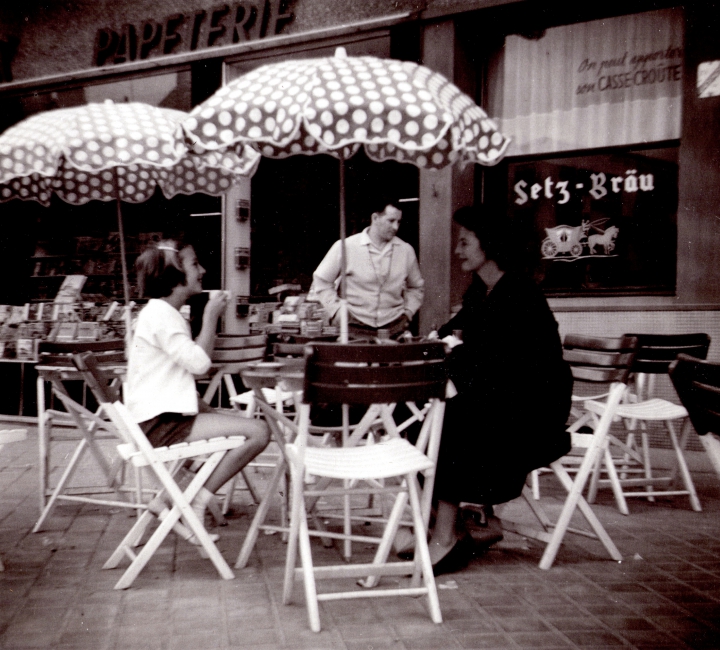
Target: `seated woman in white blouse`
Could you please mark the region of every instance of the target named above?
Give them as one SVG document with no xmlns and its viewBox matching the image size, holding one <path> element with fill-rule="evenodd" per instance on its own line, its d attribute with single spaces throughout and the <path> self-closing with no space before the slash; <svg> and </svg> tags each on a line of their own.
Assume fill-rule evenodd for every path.
<svg viewBox="0 0 720 650">
<path fill-rule="evenodd" d="M 191 296 L 202 293 L 202 278 L 206 270 L 199 264 L 193 247 L 173 240 L 165 240 L 142 252 L 136 263 L 140 295 L 151 299 L 139 314 L 129 353 L 125 403 L 153 446 L 157 447 L 224 436 L 245 436 L 245 445 L 228 451 L 191 504 L 201 520 L 214 493 L 259 454 L 269 443 L 269 430 L 264 422 L 210 409 L 199 399 L 194 376 L 204 374 L 210 367 L 218 319 L 225 309 L 227 300 L 224 295 L 211 298 L 205 307 L 200 334 L 193 342 L 189 325 L 179 310 Z"/>
</svg>

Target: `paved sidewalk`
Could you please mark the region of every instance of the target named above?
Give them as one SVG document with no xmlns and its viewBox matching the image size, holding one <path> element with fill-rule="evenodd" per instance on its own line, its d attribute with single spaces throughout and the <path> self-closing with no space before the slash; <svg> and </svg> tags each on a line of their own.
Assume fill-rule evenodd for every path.
<svg viewBox="0 0 720 650">
<path fill-rule="evenodd" d="M 184 650 L 305 648 L 346 650 L 487 648 L 720 648 L 720 480 L 712 474 L 694 474 L 704 511 L 695 514 L 682 496 L 650 503 L 631 500 L 631 517 L 620 516 L 606 493 L 595 510 L 626 559 L 619 564 L 608 559 L 597 541 L 569 535 L 550 572 L 537 569 L 543 546 L 513 535 L 477 559 L 463 572 L 438 578 L 444 624 L 435 626 L 427 616 L 422 599 L 402 598 L 329 602 L 321 605 L 322 633 L 309 632 L 300 584 L 296 589 L 296 603 L 285 607 L 280 600 L 285 548 L 278 535 L 262 536 L 248 568 L 236 572 L 236 580 L 222 581 L 209 561 L 199 557 L 196 549 L 171 535 L 128 591 L 112 589 L 121 571 L 102 571 L 102 565 L 132 522 L 128 512 L 87 505 L 60 505 L 42 533 L 30 533 L 37 515 L 37 436 L 31 428 L 27 442 L 7 445 L 0 454 L 0 550 L 7 569 L 0 576 L 0 649 L 46 648 L 56 650 Z M 219 549 L 233 564 L 254 510 L 246 493 L 237 492 L 235 515 L 221 533 Z M 543 505 L 554 515 L 562 502 L 550 475 L 543 480 Z M 338 556 L 316 544 L 318 562 Z"/>
</svg>

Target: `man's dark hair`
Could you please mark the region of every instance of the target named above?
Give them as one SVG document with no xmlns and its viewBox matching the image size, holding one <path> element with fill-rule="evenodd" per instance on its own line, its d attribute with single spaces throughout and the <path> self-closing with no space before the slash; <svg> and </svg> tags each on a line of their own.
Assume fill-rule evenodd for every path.
<svg viewBox="0 0 720 650">
<path fill-rule="evenodd" d="M 457 210 L 453 216 L 454 221 L 476 235 L 483 251 L 488 259 L 495 261 L 499 268 L 504 271 L 508 271 L 516 266 L 518 262 L 518 252 L 516 242 L 511 225 L 507 218 L 503 216 L 490 215 L 480 206 L 467 206 Z"/>
<path fill-rule="evenodd" d="M 187 279 L 178 252 L 185 247 L 176 240 L 163 240 L 148 248 L 139 256 L 135 263 L 137 275 L 139 297 L 160 298 L 169 296 L 176 286 L 185 284 Z"/>
<path fill-rule="evenodd" d="M 368 200 L 369 214 L 371 215 L 375 213 L 382 213 L 387 206 L 391 205 L 397 209 L 402 211 L 401 205 L 396 197 L 384 195 Z"/>
</svg>

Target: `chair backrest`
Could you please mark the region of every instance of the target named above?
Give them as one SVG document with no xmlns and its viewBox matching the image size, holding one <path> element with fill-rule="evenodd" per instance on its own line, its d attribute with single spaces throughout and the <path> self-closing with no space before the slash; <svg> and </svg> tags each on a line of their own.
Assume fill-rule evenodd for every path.
<svg viewBox="0 0 720 650">
<path fill-rule="evenodd" d="M 720 364 L 707 362 L 686 354 L 681 354 L 669 365 L 669 373 L 673 384 L 683 405 L 687 410 L 693 426 L 699 435 L 705 435 L 710 432 L 720 434 Z"/>
<path fill-rule="evenodd" d="M 617 382 L 626 383 L 632 366 L 637 346 L 637 339 L 631 336 L 613 337 L 591 337 L 572 334 L 567 334 L 563 343 L 563 356 L 570 366 L 573 377 L 576 381 L 595 383 L 610 383 Z"/>
<path fill-rule="evenodd" d="M 102 369 L 98 361 L 98 357 L 90 351 L 73 354 L 71 357 L 72 362 L 81 373 L 85 382 L 100 405 L 114 402 L 119 400 L 119 390 L 116 380 L 118 376 L 108 373 Z"/>
<path fill-rule="evenodd" d="M 395 345 L 316 343 L 307 345 L 303 401 L 307 403 L 350 404 L 362 405 L 425 401 L 433 398 L 444 399 L 447 381 L 447 366 L 445 348 L 442 342 L 432 342 L 393 344 Z"/>
<path fill-rule="evenodd" d="M 685 354 L 700 359 L 706 359 L 710 343 L 710 337 L 704 333 L 692 333 L 690 334 L 629 334 L 625 335 L 637 338 L 638 342 L 638 348 L 631 369 L 633 373 L 666 374 L 671 362 L 675 360 L 679 354 Z"/>
<path fill-rule="evenodd" d="M 72 366 L 72 355 L 87 352 L 93 353 L 98 359 L 100 363 L 112 363 L 116 364 L 125 362 L 125 341 L 120 338 L 101 341 L 67 342 L 40 342 L 38 349 L 39 365 L 65 365 Z"/>
<path fill-rule="evenodd" d="M 230 364 L 237 363 L 241 363 L 245 364 L 264 360 L 266 353 L 267 339 L 265 333 L 253 335 L 229 335 L 225 334 L 216 336 L 213 352 L 211 358 L 214 363 Z"/>
</svg>

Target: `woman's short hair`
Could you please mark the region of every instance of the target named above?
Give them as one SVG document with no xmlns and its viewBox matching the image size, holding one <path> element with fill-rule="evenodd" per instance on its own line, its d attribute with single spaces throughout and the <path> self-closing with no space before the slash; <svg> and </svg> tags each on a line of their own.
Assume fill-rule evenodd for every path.
<svg viewBox="0 0 720 650">
<path fill-rule="evenodd" d="M 488 214 L 481 206 L 467 206 L 459 209 L 454 213 L 453 218 L 456 223 L 475 234 L 486 257 L 491 260 L 495 261 L 500 269 L 507 272 L 517 264 L 518 251 L 516 241 L 513 235 L 511 225 L 506 218 Z"/>
<path fill-rule="evenodd" d="M 180 260 L 179 251 L 185 247 L 176 240 L 167 239 L 159 241 L 143 251 L 136 261 L 136 268 L 139 297 L 154 298 L 168 297 L 176 286 L 185 284 L 187 279 Z"/>
</svg>

